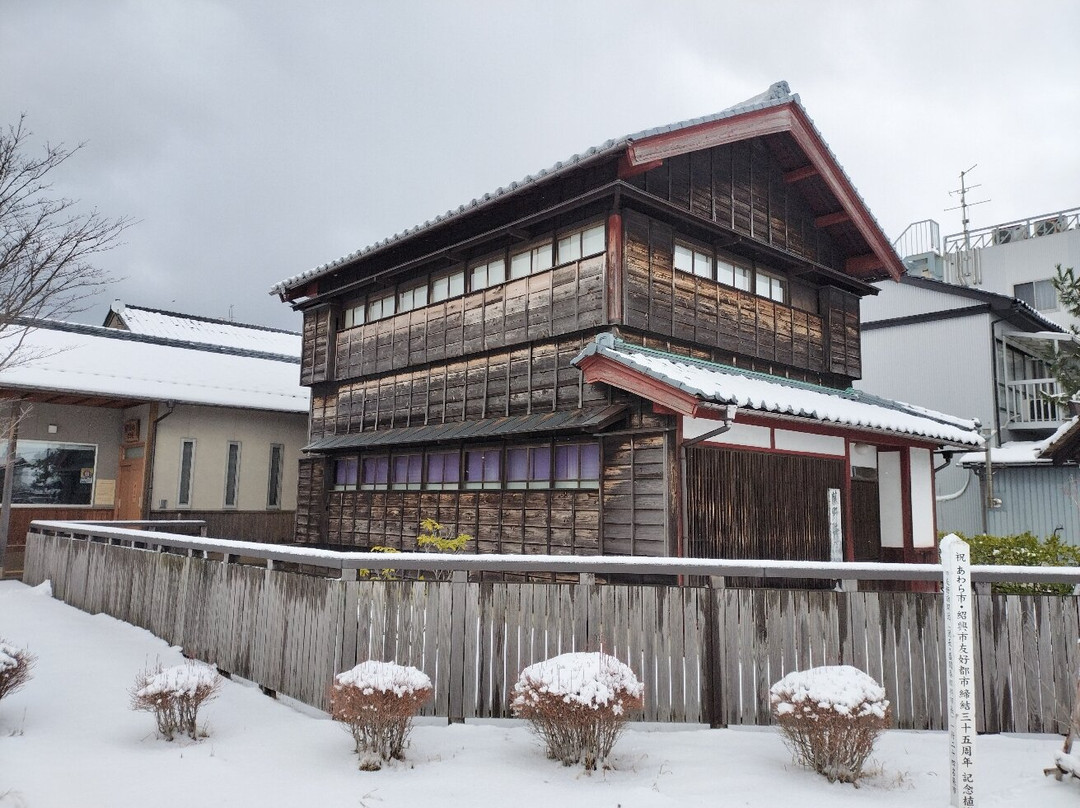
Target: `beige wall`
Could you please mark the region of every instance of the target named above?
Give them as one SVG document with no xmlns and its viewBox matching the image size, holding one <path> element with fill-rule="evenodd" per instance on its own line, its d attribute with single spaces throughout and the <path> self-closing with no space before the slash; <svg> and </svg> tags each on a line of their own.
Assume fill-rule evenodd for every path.
<svg viewBox="0 0 1080 808">
<path fill-rule="evenodd" d="M 181 444 L 184 439 L 194 439 L 195 445 L 190 509 L 196 510 L 223 510 L 228 442 L 240 442 L 239 484 L 236 511 L 266 510 L 267 505 L 270 448 L 272 444 L 283 444 L 284 452 L 281 486 L 281 510 L 296 510 L 297 473 L 300 450 L 307 440 L 307 413 L 273 413 L 229 408 L 177 405 L 173 412 L 159 421 L 152 484 L 151 511 L 177 508 Z M 159 417 L 167 411 L 164 405 L 159 405 Z"/>
</svg>

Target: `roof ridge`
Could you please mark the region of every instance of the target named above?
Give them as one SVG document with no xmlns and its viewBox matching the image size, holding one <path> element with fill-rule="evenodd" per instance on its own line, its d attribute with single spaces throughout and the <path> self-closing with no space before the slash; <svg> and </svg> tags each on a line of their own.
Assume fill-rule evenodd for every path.
<svg viewBox="0 0 1080 808">
<path fill-rule="evenodd" d="M 302 336 L 299 332 L 256 324 L 244 323 L 198 315 L 189 314 L 130 304 L 122 304 L 124 309 L 132 309 L 184 319 L 267 332 L 284 334 L 292 336 Z M 118 312 L 113 312 L 123 317 L 123 310 Z"/>
<path fill-rule="evenodd" d="M 298 356 L 246 349 L 210 343 L 162 337 L 119 329 L 56 320 L 17 317 L 9 319 L 8 324 L 32 329 L 51 330 L 128 341 L 222 354 L 299 364 L 301 360 Z"/>
</svg>

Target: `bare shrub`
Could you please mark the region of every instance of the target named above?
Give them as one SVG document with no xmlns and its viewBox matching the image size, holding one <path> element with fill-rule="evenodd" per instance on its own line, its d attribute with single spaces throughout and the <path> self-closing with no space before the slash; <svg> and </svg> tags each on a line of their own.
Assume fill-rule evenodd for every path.
<svg viewBox="0 0 1080 808">
<path fill-rule="evenodd" d="M 432 694 L 431 680 L 426 674 L 414 667 L 368 660 L 336 676 L 330 690 L 330 711 L 333 718 L 343 723 L 354 739 L 356 751 L 360 757 L 360 769 L 372 771 L 381 769 L 383 762 L 402 759 L 414 717 Z"/>
<path fill-rule="evenodd" d="M 25 650 L 10 644 L 0 638 L 0 700 L 22 688 L 30 680 L 31 672 L 36 661 L 36 657 Z"/>
<path fill-rule="evenodd" d="M 171 742 L 179 732 L 194 740 L 198 737 L 196 724 L 198 712 L 201 706 L 216 697 L 221 687 L 221 677 L 213 667 L 197 663 L 190 662 L 165 669 L 159 665 L 140 674 L 131 690 L 131 706 L 134 710 L 154 713 L 159 734 Z"/>
<path fill-rule="evenodd" d="M 891 725 L 891 707 L 881 686 L 865 673 L 851 666 L 826 666 L 789 674 L 770 688 L 772 714 L 797 762 L 834 781 L 857 783 L 878 736 Z"/>
<path fill-rule="evenodd" d="M 642 709 L 644 688 L 630 668 L 614 657 L 601 652 L 564 654 L 525 668 L 515 686 L 511 706 L 513 713 L 526 720 L 545 743 L 547 756 L 568 766 L 581 762 L 589 772 L 604 764 L 632 712 Z"/>
</svg>

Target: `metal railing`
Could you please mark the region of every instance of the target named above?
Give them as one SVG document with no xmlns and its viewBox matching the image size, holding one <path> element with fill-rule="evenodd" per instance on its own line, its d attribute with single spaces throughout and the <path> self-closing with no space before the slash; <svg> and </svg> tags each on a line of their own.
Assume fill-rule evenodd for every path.
<svg viewBox="0 0 1080 808">
<path fill-rule="evenodd" d="M 980 248 L 1026 240 L 1062 232 L 1080 227 L 1080 207 L 997 224 L 969 231 L 947 235 L 944 239 L 944 251 L 948 253 Z"/>
</svg>

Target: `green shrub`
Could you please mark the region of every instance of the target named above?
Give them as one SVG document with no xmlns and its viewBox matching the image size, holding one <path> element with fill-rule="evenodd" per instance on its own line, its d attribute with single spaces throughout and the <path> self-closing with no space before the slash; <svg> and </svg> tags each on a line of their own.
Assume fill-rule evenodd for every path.
<svg viewBox="0 0 1080 808">
<path fill-rule="evenodd" d="M 956 534 L 969 544 L 972 565 L 1047 566 L 1080 566 L 1080 548 L 1065 543 L 1056 534 L 1043 540 L 1027 531 L 1023 534 L 1008 536 L 996 536 L 981 534 L 969 537 Z M 992 592 L 999 594 L 1068 595 L 1073 593 L 1073 585 L 1066 583 L 1019 583 L 1004 582 L 992 584 Z"/>
</svg>

